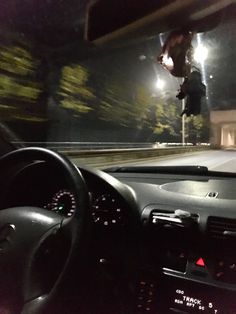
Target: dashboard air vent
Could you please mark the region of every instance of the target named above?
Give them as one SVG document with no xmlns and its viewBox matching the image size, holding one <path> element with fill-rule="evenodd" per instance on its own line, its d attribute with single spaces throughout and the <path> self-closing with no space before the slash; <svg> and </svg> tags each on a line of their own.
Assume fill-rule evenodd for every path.
<svg viewBox="0 0 236 314">
<path fill-rule="evenodd" d="M 217 217 L 209 217 L 208 222 L 208 232 L 211 238 L 218 239 L 235 239 L 236 241 L 236 219 L 232 219 Z"/>
<path fill-rule="evenodd" d="M 208 193 L 207 193 L 206 197 L 213 198 L 217 198 L 219 193 L 217 192 L 210 192 Z"/>
<path fill-rule="evenodd" d="M 179 209 L 177 209 L 173 212 L 161 212 L 153 211 L 151 214 L 151 223 L 155 225 L 157 225 L 168 228 L 177 228 L 175 227 L 182 228 L 189 228 L 196 224 L 198 216 L 194 214 L 192 214 L 188 211 Z"/>
</svg>

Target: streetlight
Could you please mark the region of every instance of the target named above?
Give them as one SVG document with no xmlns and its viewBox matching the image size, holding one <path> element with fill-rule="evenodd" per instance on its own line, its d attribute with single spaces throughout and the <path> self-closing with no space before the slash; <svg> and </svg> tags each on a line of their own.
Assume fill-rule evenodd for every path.
<svg viewBox="0 0 236 314">
<path fill-rule="evenodd" d="M 200 64 L 203 75 L 203 79 L 204 83 L 206 83 L 205 76 L 205 72 L 204 63 L 206 60 L 208 56 L 208 50 L 201 42 L 201 38 L 199 34 L 197 34 L 197 41 L 198 45 L 194 50 L 193 57 L 195 61 L 196 62 Z M 182 145 L 185 145 L 185 134 L 186 136 L 185 127 L 185 123 L 186 123 L 184 115 L 182 117 Z M 182 99 L 182 110 L 184 110 L 185 106 L 185 99 Z M 182 82 L 182 84 L 184 80 L 183 78 Z M 213 78 L 213 75 L 212 77 L 209 78 Z"/>
<path fill-rule="evenodd" d="M 165 81 L 159 78 L 158 78 L 156 82 L 156 88 L 157 88 L 161 90 L 163 90 L 164 86 L 165 88 L 166 82 Z"/>
<path fill-rule="evenodd" d="M 198 63 L 199 63 L 203 64 L 206 59 L 207 59 L 208 55 L 208 49 L 204 46 L 201 44 L 200 44 L 195 48 L 194 55 L 194 60 Z"/>
</svg>

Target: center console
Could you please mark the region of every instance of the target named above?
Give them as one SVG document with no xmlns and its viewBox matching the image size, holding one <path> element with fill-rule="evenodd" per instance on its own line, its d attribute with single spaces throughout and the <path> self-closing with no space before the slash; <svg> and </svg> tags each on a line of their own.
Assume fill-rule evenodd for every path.
<svg viewBox="0 0 236 314">
<path fill-rule="evenodd" d="M 205 258 L 199 257 L 188 256 L 184 253 L 177 253 L 173 254 L 167 253 L 165 257 L 166 264 L 163 265 L 160 275 L 149 274 L 142 277 L 138 284 L 136 299 L 136 309 L 135 313 L 142 314 L 146 313 L 157 314 L 180 313 L 189 314 L 194 313 L 225 314 L 236 314 L 236 266 L 230 258 L 215 260 L 215 266 L 208 261 L 206 264 Z"/>
<path fill-rule="evenodd" d="M 178 313 L 189 314 L 194 313 L 225 314 L 236 314 L 236 291 L 232 289 L 228 289 L 223 287 L 220 288 L 215 286 L 189 279 L 180 278 L 180 277 L 167 274 L 163 274 L 160 278 L 154 282 L 153 280 L 141 280 L 139 284 L 137 296 L 136 309 L 135 313 L 143 314 L 146 313 L 159 314 Z"/>
<path fill-rule="evenodd" d="M 236 256 L 234 248 L 236 243 L 233 237 L 225 237 L 224 231 L 221 238 L 216 238 L 210 233 L 211 229 L 203 232 L 202 226 L 199 226 L 199 215 L 181 210 L 176 211 L 158 205 L 158 211 L 155 205 L 150 205 L 144 210 L 143 215 L 144 223 L 146 223 L 145 245 L 149 257 L 146 263 L 146 267 L 147 273 L 139 280 L 136 299 L 136 309 L 135 313 L 142 314 L 146 313 L 157 314 L 179 313 L 188 314 L 196 313 L 223 314 L 236 314 Z M 217 230 L 231 230 L 232 222 L 227 221 L 228 225 L 218 219 Z"/>
<path fill-rule="evenodd" d="M 175 277 L 167 276 L 163 278 L 162 285 L 159 295 L 160 300 L 157 305 L 157 313 L 188 313 L 231 314 L 236 314 L 236 302 L 235 295 L 236 293 L 231 290 L 227 290 L 204 284 L 195 282 L 190 280 L 182 279 Z"/>
</svg>

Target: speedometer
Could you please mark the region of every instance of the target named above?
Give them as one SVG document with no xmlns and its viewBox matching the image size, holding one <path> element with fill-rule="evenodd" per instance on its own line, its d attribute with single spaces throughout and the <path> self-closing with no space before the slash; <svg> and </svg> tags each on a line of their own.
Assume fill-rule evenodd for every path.
<svg viewBox="0 0 236 314">
<path fill-rule="evenodd" d="M 72 216 L 76 208 L 76 203 L 74 194 L 68 190 L 64 189 L 63 189 L 61 190 L 60 190 L 54 194 L 50 202 L 45 206 L 43 206 L 47 209 L 54 211 L 63 216 L 67 216 L 68 217 Z"/>
</svg>

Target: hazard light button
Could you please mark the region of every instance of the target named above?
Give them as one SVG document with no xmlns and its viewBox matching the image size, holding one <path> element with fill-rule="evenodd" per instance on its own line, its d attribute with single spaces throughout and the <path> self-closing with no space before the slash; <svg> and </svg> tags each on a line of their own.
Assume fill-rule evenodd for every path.
<svg viewBox="0 0 236 314">
<path fill-rule="evenodd" d="M 196 265 L 200 267 L 205 267 L 205 263 L 203 259 L 203 258 L 200 257 L 195 263 L 195 265 Z"/>
</svg>

